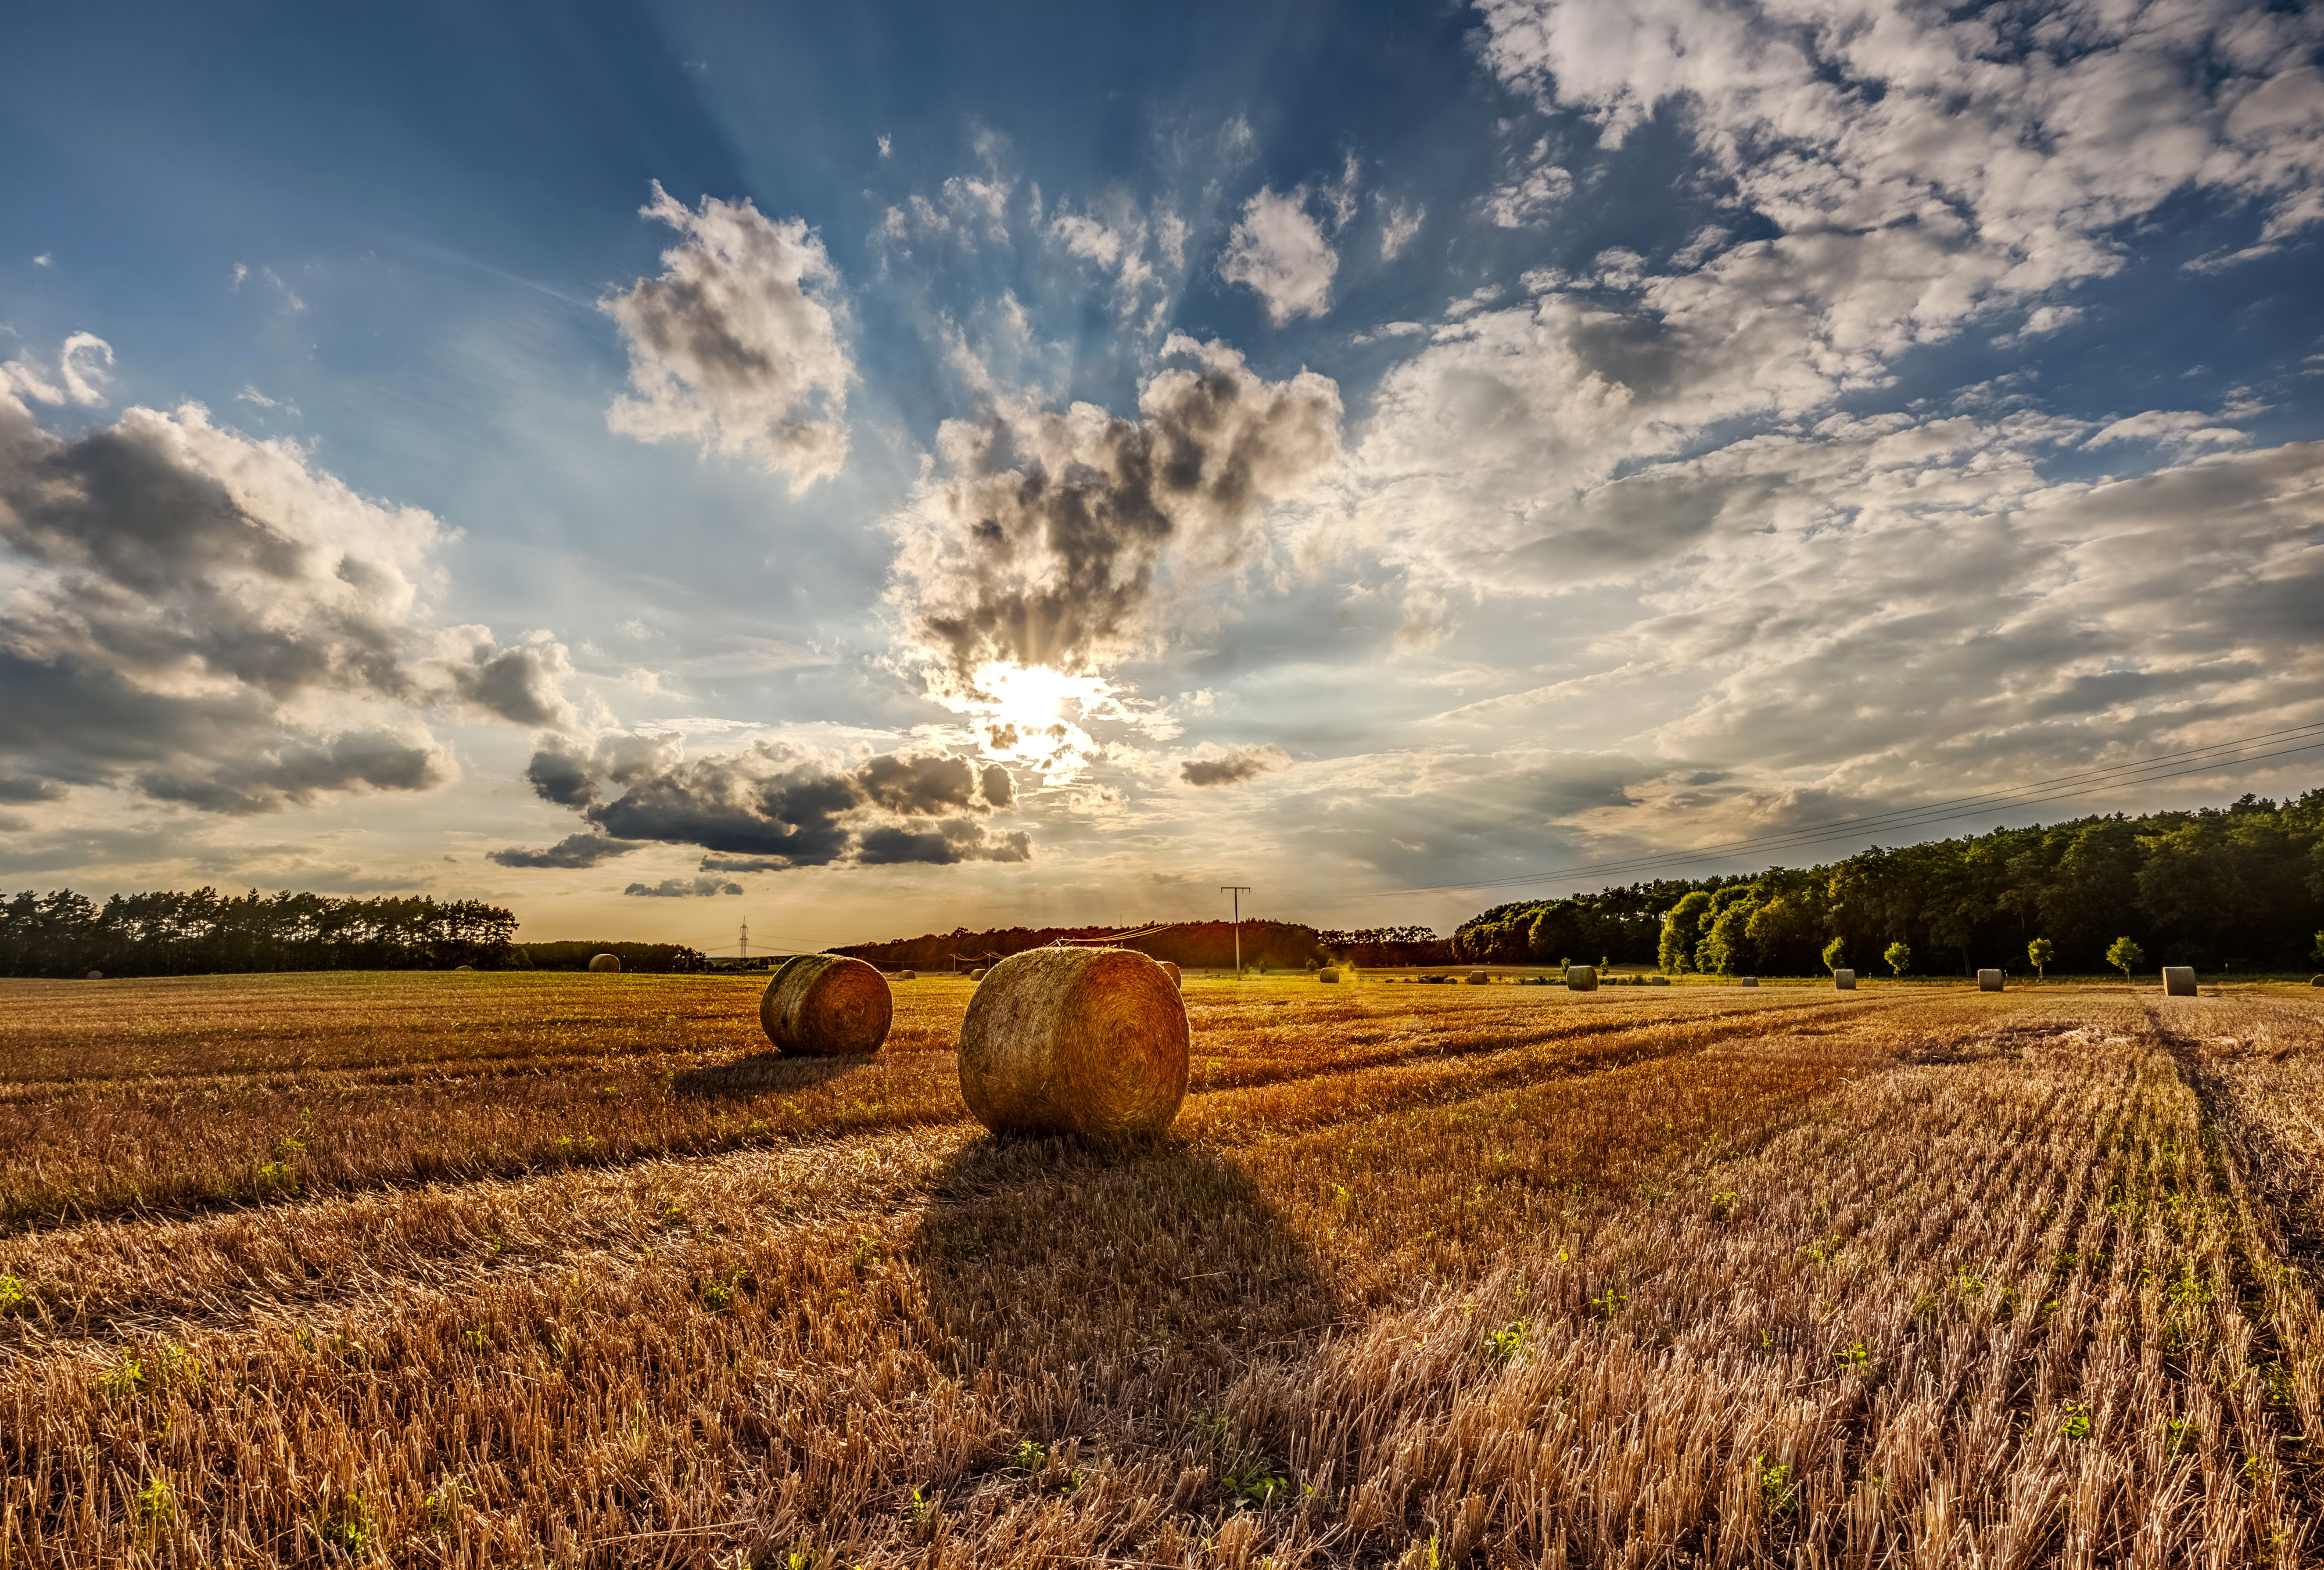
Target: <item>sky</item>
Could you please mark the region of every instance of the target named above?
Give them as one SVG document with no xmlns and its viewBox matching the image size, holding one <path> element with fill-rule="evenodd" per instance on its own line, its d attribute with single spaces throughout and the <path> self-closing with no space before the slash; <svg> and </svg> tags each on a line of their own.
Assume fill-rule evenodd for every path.
<svg viewBox="0 0 2324 1570">
<path fill-rule="evenodd" d="M 0 80 L 0 888 L 283 887 L 488 900 L 516 911 L 525 936 L 808 947 L 970 926 L 1162 921 L 1249 914 L 1335 927 L 1454 923 L 1489 903 L 1624 881 L 1591 866 L 1841 822 L 2324 720 L 2324 9 L 2261 3 L 1869 5 L 1841 0 L 1493 0 L 1461 5 L 421 4 L 397 7 L 81 5 L 14 15 Z M 2324 785 L 2315 750 L 1889 834 L 1890 840 Z M 1707 855 L 1690 873 L 1831 858 L 1878 837 L 1847 831 L 1785 853 Z"/>
</svg>

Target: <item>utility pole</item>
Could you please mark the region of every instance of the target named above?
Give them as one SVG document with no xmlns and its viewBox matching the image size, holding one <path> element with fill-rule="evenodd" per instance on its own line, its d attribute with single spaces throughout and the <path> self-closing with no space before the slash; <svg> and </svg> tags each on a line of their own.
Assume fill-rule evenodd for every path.
<svg viewBox="0 0 2324 1570">
<path fill-rule="evenodd" d="M 1220 892 L 1231 892 L 1233 897 L 1233 923 L 1235 968 L 1239 980 L 1242 973 L 1240 957 L 1240 893 L 1251 891 L 1250 886 L 1221 886 Z"/>
<path fill-rule="evenodd" d="M 740 949 L 740 959 L 746 962 L 748 959 L 748 930 L 747 920 L 743 920 L 741 926 Z"/>
</svg>

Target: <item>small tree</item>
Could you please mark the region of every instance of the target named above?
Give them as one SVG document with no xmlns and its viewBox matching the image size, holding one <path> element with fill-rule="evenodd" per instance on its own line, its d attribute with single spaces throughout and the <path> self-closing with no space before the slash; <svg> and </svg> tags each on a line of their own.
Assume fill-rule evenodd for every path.
<svg viewBox="0 0 2324 1570">
<path fill-rule="evenodd" d="M 1884 952 L 1883 959 L 1891 969 L 1893 976 L 1901 977 L 1909 966 L 1912 959 L 1912 951 L 1908 944 L 1900 940 L 1892 942 Z"/>
<path fill-rule="evenodd" d="M 2319 931 L 2316 935 L 2313 953 L 2316 959 L 2320 963 L 2324 963 L 2324 931 Z"/>
<path fill-rule="evenodd" d="M 1829 970 L 1836 971 L 1845 956 L 1845 940 L 1835 936 L 1821 951 L 1821 959 Z"/>
<path fill-rule="evenodd" d="M 2054 955 L 2054 946 L 2051 941 L 2045 938 L 2037 938 L 2029 942 L 2027 950 L 2029 960 L 2036 966 L 2038 978 L 2046 981 L 2046 964 Z"/>
<path fill-rule="evenodd" d="M 2143 950 L 2133 940 L 2126 936 L 2116 939 L 2104 956 L 2107 963 L 2122 970 L 2128 980 L 2133 971 L 2143 967 L 2146 961 Z"/>
</svg>

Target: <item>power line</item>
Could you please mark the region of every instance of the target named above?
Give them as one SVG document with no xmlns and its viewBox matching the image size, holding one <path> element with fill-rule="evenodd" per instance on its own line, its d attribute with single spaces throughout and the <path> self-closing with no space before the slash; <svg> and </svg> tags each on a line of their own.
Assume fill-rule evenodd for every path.
<svg viewBox="0 0 2324 1570">
<path fill-rule="evenodd" d="M 1793 849 L 1843 836 L 1889 832 L 1978 815 L 1994 807 L 2023 807 L 2123 786 L 2209 772 L 2227 762 L 2252 763 L 2324 748 L 2324 739 L 2308 740 L 2236 759 L 2232 755 L 2260 742 L 2315 736 L 2324 731 L 2324 722 L 2316 722 L 2159 755 L 2141 761 L 2060 776 L 2002 790 L 1886 813 L 1775 831 L 1688 850 L 1665 851 L 1456 884 L 1374 891 L 1353 897 L 1367 898 L 1515 886 L 1587 874 L 1636 873 L 1727 858 L 1740 852 Z M 2161 765 L 2174 763 L 2183 766 L 2159 770 Z"/>
</svg>

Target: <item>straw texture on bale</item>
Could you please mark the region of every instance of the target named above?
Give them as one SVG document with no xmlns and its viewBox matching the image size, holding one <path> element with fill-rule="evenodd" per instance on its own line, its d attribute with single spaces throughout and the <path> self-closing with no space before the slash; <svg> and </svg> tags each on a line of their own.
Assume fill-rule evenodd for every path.
<svg viewBox="0 0 2324 1570">
<path fill-rule="evenodd" d="M 618 956 L 609 952 L 596 954 L 588 963 L 588 969 L 593 972 L 612 973 L 620 971 L 622 965 Z"/>
<path fill-rule="evenodd" d="M 2189 967 L 2165 967 L 2161 970 L 2165 995 L 2191 996 L 2199 995 L 2195 970 Z"/>
<path fill-rule="evenodd" d="M 1489 983 L 1489 974 L 1482 969 L 1471 971 L 1466 978 L 1466 984 L 1474 985 L 1484 985 Z"/>
<path fill-rule="evenodd" d="M 1987 968 L 1979 969 L 1977 974 L 1980 991 L 1998 992 L 2004 990 L 2004 973 L 1998 969 Z"/>
<path fill-rule="evenodd" d="M 1176 987 L 1183 985 L 1183 978 L 1181 969 L 1176 962 L 1164 960 L 1159 962 L 1164 971 L 1167 974 Z"/>
<path fill-rule="evenodd" d="M 877 1051 L 887 1037 L 892 1021 L 893 1003 L 888 982 L 875 968 L 862 960 L 842 955 L 821 954 L 793 957 L 776 970 L 761 999 L 761 1022 L 767 1036 L 782 1052 L 825 1056 L 861 1056 Z"/>
<path fill-rule="evenodd" d="M 958 1059 L 962 1094 L 972 1114 L 997 1134 L 1068 1134 L 1104 1142 L 1161 1133 L 1175 1119 L 1188 1084 L 1190 1031 L 1180 993 L 1160 964 L 1134 950 L 1050 948 L 1022 951 L 996 964 L 972 1000 L 961 1028 Z"/>
<path fill-rule="evenodd" d="M 1835 988 L 1841 990 L 1856 990 L 1856 972 L 1851 969 L 1837 969 L 1833 973 Z"/>
<path fill-rule="evenodd" d="M 1568 967 L 1565 975 L 1566 985 L 1571 990 L 1587 992 L 1598 989 L 1599 980 L 1595 966 L 1577 965 Z"/>
</svg>

